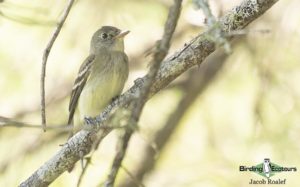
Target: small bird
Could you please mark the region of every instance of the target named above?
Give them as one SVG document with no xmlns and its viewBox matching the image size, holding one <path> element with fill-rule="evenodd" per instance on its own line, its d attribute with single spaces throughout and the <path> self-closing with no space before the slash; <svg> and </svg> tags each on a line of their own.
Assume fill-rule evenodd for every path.
<svg viewBox="0 0 300 187">
<path fill-rule="evenodd" d="M 125 83 L 128 77 L 129 70 L 128 65 L 128 58 L 124 51 L 124 38 L 130 31 L 121 32 L 121 30 L 112 26 L 104 26 L 96 31 L 92 37 L 90 47 L 90 54 L 83 63 L 80 68 L 72 90 L 69 106 L 69 113 L 68 124 L 73 126 L 73 124 L 78 125 L 83 124 L 85 117 L 94 117 L 100 113 L 114 98 L 121 94 Z"/>
</svg>

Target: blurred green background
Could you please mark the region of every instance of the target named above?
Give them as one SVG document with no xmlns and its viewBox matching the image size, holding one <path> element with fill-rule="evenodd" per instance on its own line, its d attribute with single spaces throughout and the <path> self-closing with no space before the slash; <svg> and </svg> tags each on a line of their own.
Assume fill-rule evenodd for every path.
<svg viewBox="0 0 300 187">
<path fill-rule="evenodd" d="M 294 0 L 281 1 L 273 6 L 269 11 L 247 27 L 249 34 L 234 42 L 233 51 L 228 57 L 216 58 L 211 61 L 220 61 L 216 66 L 217 72 L 215 76 L 208 74 L 207 87 L 195 91 L 192 84 L 203 79 L 201 72 L 208 62 L 183 74 L 166 89 L 160 92 L 148 102 L 143 112 L 139 131 L 133 136 L 124 164 L 126 168 L 134 173 L 135 169 L 146 163 L 140 161 L 145 154 L 145 147 L 149 147 L 156 132 L 163 127 L 174 112 L 179 112 L 181 117 L 172 124 L 178 125 L 163 150 L 155 154 L 156 167 L 144 177 L 143 183 L 148 187 L 182 187 L 249 186 L 250 179 L 262 179 L 256 174 L 239 172 L 239 165 L 251 166 L 262 162 L 265 157 L 279 165 L 300 167 L 299 137 L 300 127 L 300 15 L 300 1 Z M 46 81 L 47 117 L 49 125 L 61 125 L 66 123 L 68 114 L 67 110 L 71 88 L 80 65 L 89 52 L 89 44 L 92 34 L 103 25 L 113 25 L 131 32 L 125 40 L 126 51 L 130 60 L 130 74 L 125 90 L 131 86 L 136 78 L 141 77 L 147 72 L 147 63 L 150 57 L 145 57 L 145 51 L 149 50 L 161 36 L 171 0 L 116 0 L 86 1 L 78 0 L 74 5 L 64 26 L 53 47 L 48 60 Z M 40 75 L 42 54 L 67 1 L 50 1 L 28 0 L 20 1 L 6 0 L 0 4 L 0 115 L 21 121 L 36 124 L 40 124 Z M 44 133 L 39 129 L 5 127 L 0 129 L 0 186 L 16 186 L 32 174 L 35 170 L 56 153 L 67 139 L 67 135 L 59 131 L 48 131 Z M 113 132 L 104 140 L 99 149 L 94 155 L 81 186 L 98 186 L 106 179 L 115 151 L 117 132 Z M 205 30 L 204 17 L 201 11 L 195 9 L 191 1 L 183 1 L 183 8 L 170 53 L 170 55 L 199 33 Z M 75 186 L 81 170 L 79 163 L 73 172 L 61 175 L 51 186 Z M 214 15 L 219 16 L 242 1 L 215 0 L 210 2 Z M 287 178 L 287 186 L 297 186 L 299 182 L 300 172 L 278 173 L 274 178 Z M 121 168 L 117 181 L 117 186 L 131 180 Z M 186 105 L 178 104 L 191 95 L 195 92 Z M 271 31 L 267 34 L 260 32 L 263 28 Z"/>
</svg>

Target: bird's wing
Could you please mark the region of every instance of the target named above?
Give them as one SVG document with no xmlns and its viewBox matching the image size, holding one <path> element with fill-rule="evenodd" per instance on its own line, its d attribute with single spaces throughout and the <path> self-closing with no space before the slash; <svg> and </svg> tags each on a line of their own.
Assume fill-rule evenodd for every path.
<svg viewBox="0 0 300 187">
<path fill-rule="evenodd" d="M 75 80 L 72 90 L 69 106 L 69 114 L 68 123 L 69 125 L 73 124 L 73 119 L 75 111 L 77 107 L 78 101 L 81 93 L 89 76 L 91 71 L 91 67 L 95 59 L 95 55 L 94 54 L 90 54 L 81 66 L 78 73 L 77 77 Z"/>
</svg>

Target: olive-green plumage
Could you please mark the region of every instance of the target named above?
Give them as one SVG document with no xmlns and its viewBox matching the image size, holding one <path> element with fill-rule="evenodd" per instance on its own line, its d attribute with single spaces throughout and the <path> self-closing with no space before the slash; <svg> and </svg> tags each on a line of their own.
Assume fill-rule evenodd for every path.
<svg viewBox="0 0 300 187">
<path fill-rule="evenodd" d="M 91 41 L 90 54 L 81 66 L 74 84 L 69 105 L 69 117 L 68 124 L 73 124 L 74 120 L 75 125 L 83 123 L 84 117 L 94 117 L 99 114 L 112 100 L 115 97 L 121 94 L 123 88 L 128 76 L 128 58 L 124 51 L 124 43 L 123 38 L 129 31 L 121 33 L 121 30 L 117 28 L 109 26 L 104 26 L 94 33 Z"/>
</svg>

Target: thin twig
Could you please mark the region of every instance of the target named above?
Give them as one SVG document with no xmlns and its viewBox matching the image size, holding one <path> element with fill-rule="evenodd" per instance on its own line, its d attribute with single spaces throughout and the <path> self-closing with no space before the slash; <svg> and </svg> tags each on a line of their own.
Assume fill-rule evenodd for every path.
<svg viewBox="0 0 300 187">
<path fill-rule="evenodd" d="M 198 8 L 201 8 L 203 12 L 206 17 L 207 23 L 210 27 L 211 26 L 216 23 L 216 19 L 212 13 L 208 3 L 207 0 L 194 0 L 194 2 Z"/>
<path fill-rule="evenodd" d="M 86 172 L 89 165 L 90 165 L 92 156 L 91 156 L 87 158 L 86 159 L 86 164 L 85 164 L 79 177 L 77 183 L 77 187 L 80 187 L 81 182 Z"/>
<path fill-rule="evenodd" d="M 74 0 L 69 0 L 69 1 L 59 22 L 48 44 L 47 45 L 46 49 L 44 51 L 42 61 L 41 80 L 41 85 L 40 89 L 41 93 L 41 108 L 42 126 L 45 133 L 46 130 L 46 118 L 45 99 L 45 82 L 46 70 L 47 60 L 52 47 L 63 25 L 69 13 L 74 2 Z"/>
<path fill-rule="evenodd" d="M 197 7 L 202 9 L 203 12 L 206 17 L 208 27 L 211 34 L 211 40 L 213 40 L 217 45 L 222 46 L 223 46 L 226 52 L 229 53 L 231 52 L 231 48 L 229 43 L 226 38 L 223 32 L 219 23 L 212 13 L 208 3 L 207 0 L 194 0 L 193 2 L 195 3 Z"/>
<path fill-rule="evenodd" d="M 4 124 L 4 125 L 0 123 L 0 128 L 5 127 L 9 127 L 26 128 L 30 128 L 41 129 L 41 126 L 40 125 L 28 124 L 21 123 L 11 124 Z M 46 129 L 49 130 L 53 130 L 68 131 L 72 131 L 72 128 L 69 127 L 65 125 L 61 125 L 57 126 L 47 126 Z"/>
<path fill-rule="evenodd" d="M 0 116 L 0 128 L 5 127 L 9 127 L 26 128 L 38 128 L 38 129 L 42 128 L 40 124 L 33 124 L 27 123 L 16 121 L 10 118 L 5 118 L 7 117 Z M 51 126 L 47 126 L 46 129 L 50 129 L 54 130 L 55 129 L 59 129 L 65 131 L 73 130 L 69 128 L 68 129 L 67 125 L 53 125 Z"/>
<path fill-rule="evenodd" d="M 132 112 L 127 124 L 133 126 L 131 127 L 136 127 L 145 103 L 149 95 L 149 92 L 160 67 L 161 63 L 167 55 L 170 45 L 172 37 L 176 27 L 180 13 L 182 0 L 174 0 L 174 5 L 170 7 L 166 23 L 165 22 L 164 32 L 162 40 L 157 42 L 157 48 L 153 56 L 153 59 L 151 63 L 151 67 L 147 75 L 148 79 L 145 83 L 141 91 L 136 100 L 133 100 L 131 105 Z M 124 134 L 120 139 L 118 143 L 117 150 L 112 166 L 111 171 L 104 185 L 106 187 L 113 187 L 119 169 L 126 153 L 129 141 L 133 132 L 134 132 L 134 128 L 128 128 L 125 130 Z"/>
<path fill-rule="evenodd" d="M 41 125 L 33 124 L 28 124 L 21 122 L 16 122 L 13 124 L 9 124 L 11 123 L 4 124 L 0 122 L 0 128 L 8 127 L 25 128 L 29 128 L 40 129 L 42 128 Z M 45 128 L 48 130 L 66 131 L 74 131 L 74 128 L 70 127 L 67 126 L 69 125 L 50 125 Z M 119 129 L 126 128 L 123 126 L 117 126 L 113 127 L 109 126 L 104 126 L 104 125 L 98 128 L 101 129 Z"/>
<path fill-rule="evenodd" d="M 145 187 L 145 185 L 140 181 L 136 178 L 134 176 L 125 166 L 121 165 L 121 167 L 131 179 L 138 187 Z"/>
<path fill-rule="evenodd" d="M 40 129 L 42 128 L 40 124 L 27 123 L 14 120 L 10 118 L 5 118 L 7 117 L 0 116 L 0 128 L 8 127 L 25 128 L 33 128 Z M 47 130 L 72 131 L 75 129 L 69 126 L 70 125 L 60 124 L 55 124 L 49 125 L 48 123 L 48 125 L 46 128 Z M 105 125 L 102 125 L 98 128 L 101 129 L 117 129 L 126 128 L 126 126 L 113 126 L 113 127 Z"/>
</svg>

